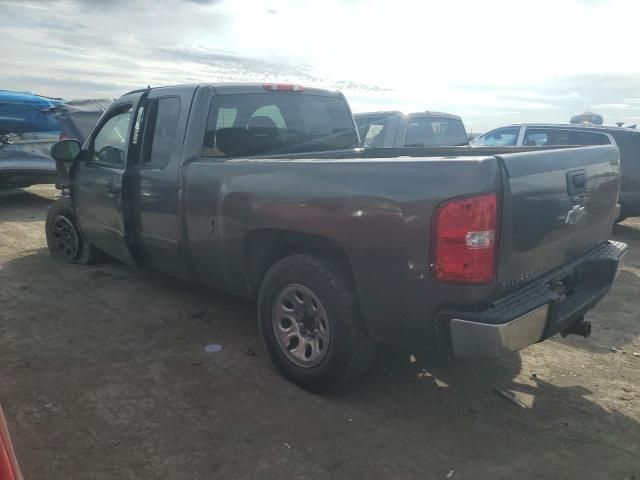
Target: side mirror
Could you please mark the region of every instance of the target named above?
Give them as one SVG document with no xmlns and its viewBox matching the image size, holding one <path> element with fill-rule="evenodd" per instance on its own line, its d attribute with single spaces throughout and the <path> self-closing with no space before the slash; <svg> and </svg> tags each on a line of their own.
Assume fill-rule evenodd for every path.
<svg viewBox="0 0 640 480">
<path fill-rule="evenodd" d="M 51 155 L 54 160 L 64 162 L 71 162 L 75 161 L 78 157 L 81 151 L 81 143 L 74 139 L 69 140 L 62 140 L 54 144 L 51 150 Z"/>
</svg>

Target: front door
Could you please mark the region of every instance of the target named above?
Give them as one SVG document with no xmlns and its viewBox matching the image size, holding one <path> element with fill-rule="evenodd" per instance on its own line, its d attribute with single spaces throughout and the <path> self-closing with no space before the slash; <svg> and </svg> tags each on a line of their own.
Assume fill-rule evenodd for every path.
<svg viewBox="0 0 640 480">
<path fill-rule="evenodd" d="M 126 188 L 126 178 L 128 157 L 132 155 L 137 139 L 136 120 L 137 107 L 142 94 L 138 93 L 126 96 L 116 102 L 102 119 L 86 144 L 80 161 L 76 166 L 73 192 L 77 218 L 82 231 L 89 241 L 99 249 L 124 262 L 133 265 L 134 261 L 130 253 L 127 231 L 128 199 Z"/>
</svg>

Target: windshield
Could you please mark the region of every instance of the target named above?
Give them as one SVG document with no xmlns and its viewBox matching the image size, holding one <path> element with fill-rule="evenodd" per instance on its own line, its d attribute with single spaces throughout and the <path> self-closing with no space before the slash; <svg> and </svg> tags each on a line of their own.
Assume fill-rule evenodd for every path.
<svg viewBox="0 0 640 480">
<path fill-rule="evenodd" d="M 203 155 L 210 157 L 231 157 L 280 153 L 296 153 L 354 148 L 358 146 L 358 138 L 356 129 L 346 102 L 343 98 L 322 96 L 285 93 L 266 93 L 262 94 L 231 94 L 214 96 L 208 118 L 204 141 Z"/>
<path fill-rule="evenodd" d="M 429 117 L 414 117 L 409 120 L 407 127 L 405 142 L 406 147 L 454 146 L 459 145 L 464 145 L 468 143 L 467 135 L 463 124 L 461 120 L 453 118 Z"/>
</svg>

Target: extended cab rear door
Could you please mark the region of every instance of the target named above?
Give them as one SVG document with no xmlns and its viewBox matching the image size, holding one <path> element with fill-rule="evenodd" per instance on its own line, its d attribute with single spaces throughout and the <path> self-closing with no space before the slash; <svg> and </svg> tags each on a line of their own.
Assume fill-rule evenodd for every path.
<svg viewBox="0 0 640 480">
<path fill-rule="evenodd" d="M 187 277 L 182 255 L 179 248 L 180 239 L 179 218 L 179 182 L 181 158 L 188 117 L 195 89 L 192 85 L 152 89 L 141 107 L 144 111 L 140 133 L 142 140 L 139 161 L 130 167 L 134 194 L 132 206 L 137 258 L 146 265 L 156 270 L 182 277 Z"/>
<path fill-rule="evenodd" d="M 81 159 L 75 166 L 74 175 L 73 200 L 77 220 L 83 233 L 89 241 L 101 250 L 118 259 L 131 265 L 135 264 L 130 252 L 127 224 L 130 213 L 129 204 L 131 195 L 127 190 L 127 168 L 138 147 L 137 123 L 138 105 L 145 92 L 137 92 L 125 96 L 115 102 L 101 120 L 83 147 Z"/>
</svg>

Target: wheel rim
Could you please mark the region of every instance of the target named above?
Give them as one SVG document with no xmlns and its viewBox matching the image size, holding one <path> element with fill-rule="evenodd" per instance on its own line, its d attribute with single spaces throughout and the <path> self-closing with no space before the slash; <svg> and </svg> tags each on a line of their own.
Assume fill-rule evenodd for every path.
<svg viewBox="0 0 640 480">
<path fill-rule="evenodd" d="M 272 312 L 272 322 L 277 343 L 280 349 L 289 360 L 300 367 L 309 368 L 316 366 L 322 362 L 326 356 L 329 348 L 330 336 L 330 324 L 325 310 L 321 302 L 315 293 L 305 286 L 298 284 L 291 284 L 284 287 L 276 297 Z"/>
<path fill-rule="evenodd" d="M 77 257 L 79 249 L 79 241 L 75 226 L 73 224 L 70 219 L 59 214 L 54 220 L 53 225 L 53 238 L 56 251 L 61 257 L 68 260 L 72 260 Z"/>
</svg>

